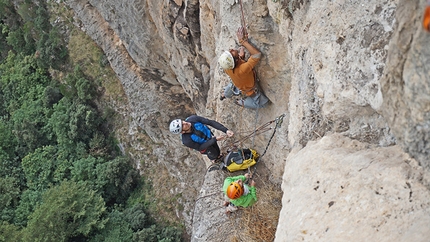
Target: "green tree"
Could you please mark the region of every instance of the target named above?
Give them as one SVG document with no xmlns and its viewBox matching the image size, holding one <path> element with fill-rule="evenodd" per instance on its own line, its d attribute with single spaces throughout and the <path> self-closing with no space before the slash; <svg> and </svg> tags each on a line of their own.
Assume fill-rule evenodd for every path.
<svg viewBox="0 0 430 242">
<path fill-rule="evenodd" d="M 52 67 L 57 70 L 65 63 L 68 52 L 63 39 L 57 28 L 52 26 L 49 21 L 49 13 L 45 1 L 38 1 L 37 4 L 30 1 L 26 1 L 14 4 L 12 1 L 6 1 L 2 0 L 0 3 L 0 16 L 3 21 L 1 24 L 2 34 L 0 42 L 7 42 L 7 46 L 1 49 L 7 50 L 9 46 L 17 53 L 25 55 L 35 55 L 38 66 L 45 69 Z"/>
<path fill-rule="evenodd" d="M 13 130 L 13 134 L 17 143 L 15 149 L 21 158 L 38 147 L 45 145 L 49 142 L 45 127 L 47 122 L 46 115 L 48 111 L 43 105 L 42 99 L 43 99 L 46 87 L 50 82 L 46 72 L 37 67 L 32 57 L 24 57 L 10 53 L 6 61 L 0 65 L 0 83 L 3 102 L 3 121 L 9 123 L 9 129 Z"/>
<path fill-rule="evenodd" d="M 53 106 L 53 111 L 47 122 L 47 128 L 51 134 L 51 138 L 55 139 L 61 152 L 61 159 L 76 160 L 88 155 L 89 143 L 92 139 L 95 133 L 97 133 L 99 128 L 101 128 L 101 120 L 98 114 L 98 110 L 76 100 L 72 100 L 64 96 L 58 103 Z"/>
<path fill-rule="evenodd" d="M 16 186 L 21 187 L 21 188 L 25 186 L 25 176 L 20 165 L 18 158 L 15 154 L 15 150 L 17 143 L 15 136 L 13 135 L 11 125 L 4 119 L 0 117 L 0 177 L 12 177 L 16 179 Z"/>
<path fill-rule="evenodd" d="M 157 226 L 157 224 L 154 224 L 146 228 L 144 228 L 134 233 L 133 237 L 133 241 L 140 242 L 179 242 L 183 240 L 181 238 L 182 234 L 182 230 L 176 227 L 169 227 L 171 226 L 163 227 Z"/>
<path fill-rule="evenodd" d="M 28 219 L 29 215 L 33 213 L 35 209 L 41 202 L 44 191 L 39 191 L 28 189 L 27 189 L 20 195 L 20 199 L 19 204 L 16 208 L 14 212 L 15 212 L 14 224 L 18 226 L 25 227 L 27 224 Z"/>
<path fill-rule="evenodd" d="M 22 232 L 19 227 L 16 226 L 7 222 L 4 221 L 0 223 L 0 241 L 5 242 L 11 241 L 18 242 L 22 241 Z"/>
<path fill-rule="evenodd" d="M 34 20 L 34 28 L 41 32 L 45 32 L 50 30 L 52 26 L 51 25 L 49 22 L 49 14 L 46 8 L 46 5 L 44 1 L 41 1 L 38 6 L 36 12 L 36 16 Z"/>
<path fill-rule="evenodd" d="M 133 231 L 130 227 L 128 222 L 124 219 L 124 215 L 120 210 L 114 209 L 108 216 L 108 221 L 103 229 L 102 229 L 89 240 L 91 242 L 131 242 L 133 237 Z"/>
<path fill-rule="evenodd" d="M 11 30 L 7 28 L 3 28 L 3 33 L 7 34 L 6 41 L 9 46 L 11 46 L 16 53 L 20 53 L 26 55 L 30 55 L 35 53 L 36 49 L 36 44 L 34 39 L 32 38 L 31 33 L 31 24 L 27 24 L 14 30 Z"/>
<path fill-rule="evenodd" d="M 132 207 L 125 209 L 121 209 L 116 206 L 108 216 L 109 220 L 105 228 L 101 230 L 90 240 L 91 242 L 106 241 L 119 242 L 124 241 L 147 242 L 180 242 L 183 231 L 179 228 L 171 226 L 160 226 L 154 222 L 156 221 L 149 216 L 148 216 L 144 205 L 140 203 L 136 203 Z"/>
<path fill-rule="evenodd" d="M 64 65 L 67 54 L 67 50 L 64 46 L 63 42 L 60 35 L 56 29 L 57 28 L 53 28 L 49 33 L 42 32 L 40 40 L 38 40 L 36 44 L 37 54 L 37 62 L 40 67 L 45 68 L 51 67 L 55 69 L 60 69 L 63 63 Z"/>
<path fill-rule="evenodd" d="M 51 186 L 55 183 L 54 178 L 54 174 L 56 167 L 56 148 L 52 146 L 44 146 L 46 147 L 36 149 L 33 153 L 31 153 L 24 157 L 22 161 L 22 165 L 27 181 L 27 186 L 31 189 L 36 190 L 43 191 Z"/>
<path fill-rule="evenodd" d="M 20 19 L 16 12 L 13 4 L 12 1 L 6 0 L 0 0 L 0 20 L 1 18 L 0 25 L 0 62 L 1 62 L 6 58 L 7 54 L 7 53 L 11 48 L 7 43 L 6 39 L 10 30 L 15 28 L 19 26 L 18 22 L 19 22 Z"/>
<path fill-rule="evenodd" d="M 61 68 L 67 59 L 67 52 L 64 41 L 57 28 L 50 25 L 50 17 L 45 2 L 0 0 L 0 196 L 0 241 L 165 241 L 179 241 L 182 230 L 178 227 L 157 224 L 145 210 L 144 194 L 135 193 L 140 203 L 128 204 L 133 202 L 130 195 L 136 187 L 139 174 L 127 157 L 117 156 L 119 152 L 108 132 L 106 121 L 110 115 L 102 115 L 96 104 L 99 93 L 94 81 L 86 77 L 78 66 L 60 82 L 51 79 L 48 68 Z M 106 208 L 113 212 L 106 215 Z"/>
<path fill-rule="evenodd" d="M 35 101 L 31 101 L 31 100 L 24 102 L 20 109 L 16 110 L 12 115 L 11 120 L 13 123 L 13 130 L 18 144 L 16 149 L 22 156 L 27 153 L 32 152 L 37 148 L 52 143 L 49 139 L 48 131 L 45 127 L 47 124 L 47 119 L 45 114 L 47 110 L 43 105 L 41 99 Z"/>
<path fill-rule="evenodd" d="M 93 191 L 82 185 L 69 181 L 65 181 L 60 185 L 47 190 L 43 197 L 43 201 L 30 216 L 27 227 L 24 232 L 24 241 L 51 241 L 55 242 L 68 241 L 73 241 L 77 237 L 87 237 L 93 232 L 103 228 L 108 220 L 102 218 L 105 212 L 106 208 L 102 198 Z"/>
<path fill-rule="evenodd" d="M 62 98 L 63 96 L 61 93 L 59 87 L 58 89 L 54 82 L 52 85 L 46 87 L 44 94 L 43 103 L 46 108 L 52 108 L 54 104 L 58 103 Z"/>
<path fill-rule="evenodd" d="M 181 237 L 183 232 L 180 228 L 172 226 L 167 226 L 169 227 L 163 227 L 160 232 L 157 236 L 158 241 L 161 242 L 179 242 L 181 241 Z"/>
<path fill-rule="evenodd" d="M 0 16 L 3 22 L 9 23 L 6 20 L 7 17 L 18 17 L 15 15 L 17 15 L 12 1 L 8 0 L 0 0 Z"/>
<path fill-rule="evenodd" d="M 137 183 L 138 176 L 138 172 L 132 166 L 130 160 L 125 157 L 117 157 L 114 159 L 97 166 L 96 168 L 100 178 L 98 181 L 99 182 L 98 186 L 103 186 L 103 196 L 106 200 L 108 204 L 120 203 L 120 204 L 125 202 L 130 195 L 132 191 L 135 187 Z"/>
<path fill-rule="evenodd" d="M 17 143 L 16 139 L 12 132 L 12 128 L 10 126 L 8 121 L 0 117 L 0 149 L 4 152 L 7 159 L 13 159 L 14 155 L 15 147 Z"/>
<path fill-rule="evenodd" d="M 97 97 L 97 87 L 89 80 L 85 76 L 80 66 L 79 65 L 74 68 L 73 73 L 66 76 L 66 81 L 67 85 L 62 85 L 62 91 L 63 95 L 69 98 L 74 98 L 80 101 L 80 102 L 89 104 L 93 103 L 93 99 Z"/>
<path fill-rule="evenodd" d="M 80 159 L 73 163 L 73 167 L 71 171 L 73 181 L 80 182 L 84 182 L 91 188 L 99 192 L 108 204 L 124 203 L 129 196 L 136 184 L 137 183 L 138 175 L 137 171 L 132 167 L 129 160 L 124 157 L 117 157 L 112 160 L 107 160 L 90 156 Z"/>
<path fill-rule="evenodd" d="M 21 193 L 20 188 L 18 185 L 18 182 L 16 178 L 7 176 L 5 177 L 0 177 L 0 215 L 1 220 L 5 221 L 12 222 L 14 218 L 14 210 L 17 205 L 18 205 L 19 199 Z"/>
<path fill-rule="evenodd" d="M 156 224 L 154 224 L 146 228 L 144 228 L 134 233 L 133 237 L 133 241 L 140 242 L 158 242 L 158 240 L 157 236 L 159 232 L 159 231 Z"/>
<path fill-rule="evenodd" d="M 124 218 L 128 223 L 133 230 L 134 231 L 138 231 L 155 223 L 155 222 L 151 217 L 147 215 L 147 212 L 144 205 L 141 203 L 137 203 L 130 208 L 129 208 L 124 211 Z"/>
<path fill-rule="evenodd" d="M 44 94 L 46 86 L 51 82 L 48 73 L 44 70 L 37 67 L 35 60 L 32 56 L 27 56 L 17 55 L 10 52 L 5 62 L 0 65 L 0 74 L 1 72 L 0 80 L 1 88 L 3 96 L 4 106 L 9 113 L 11 113 L 20 108 L 26 102 L 39 100 Z"/>
</svg>

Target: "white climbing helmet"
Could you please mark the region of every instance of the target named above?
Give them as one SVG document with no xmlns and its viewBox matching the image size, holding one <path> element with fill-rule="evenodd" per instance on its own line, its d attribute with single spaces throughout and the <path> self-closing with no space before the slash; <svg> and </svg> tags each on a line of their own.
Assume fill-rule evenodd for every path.
<svg viewBox="0 0 430 242">
<path fill-rule="evenodd" d="M 226 51 L 222 53 L 218 60 L 218 62 L 220 65 L 224 70 L 229 69 L 233 69 L 235 65 L 235 63 L 234 59 L 232 55 L 229 51 Z"/>
<path fill-rule="evenodd" d="M 182 129 L 182 123 L 181 119 L 177 119 L 173 120 L 170 124 L 170 130 L 173 134 L 177 134 L 181 133 Z"/>
</svg>

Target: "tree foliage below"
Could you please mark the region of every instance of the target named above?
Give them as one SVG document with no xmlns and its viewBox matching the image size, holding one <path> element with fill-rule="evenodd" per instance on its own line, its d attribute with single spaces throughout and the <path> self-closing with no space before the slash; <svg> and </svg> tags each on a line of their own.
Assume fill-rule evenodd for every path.
<svg viewBox="0 0 430 242">
<path fill-rule="evenodd" d="M 68 74 L 65 67 L 68 63 L 66 45 L 57 28 L 52 26 L 49 21 L 50 16 L 44 1 L 23 1 L 17 5 L 10 0 L 0 0 L 0 106 L 0 241 L 177 241 L 181 241 L 182 228 L 166 224 L 159 224 L 149 215 L 141 188 L 141 179 L 131 160 L 120 153 L 112 134 L 105 110 L 100 110 L 96 103 L 100 95 L 95 82 L 85 75 L 78 65 Z M 67 75 L 61 80 L 56 80 L 49 74 L 52 69 L 61 71 Z M 131 195 L 141 199 L 131 199 Z"/>
</svg>

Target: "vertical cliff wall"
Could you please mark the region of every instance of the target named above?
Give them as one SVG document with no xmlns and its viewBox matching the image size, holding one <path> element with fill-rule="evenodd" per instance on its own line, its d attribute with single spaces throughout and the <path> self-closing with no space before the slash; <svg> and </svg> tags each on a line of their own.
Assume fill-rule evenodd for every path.
<svg viewBox="0 0 430 242">
<path fill-rule="evenodd" d="M 406 188 L 386 189 L 391 197 L 406 190 L 423 192 L 414 204 L 421 209 L 418 219 L 426 221 L 429 209 L 427 200 L 430 114 L 428 52 L 429 34 L 422 31 L 419 24 L 424 3 L 404 1 L 331 1 L 313 2 L 305 0 L 243 0 L 243 10 L 252 43 L 262 51 L 263 57 L 256 69 L 261 80 L 261 86 L 272 103 L 259 111 L 241 109 L 228 100 L 220 101 L 219 96 L 223 86 L 230 81 L 217 64 L 217 56 L 225 50 L 239 46 L 234 33 L 240 25 L 241 12 L 239 0 L 177 0 L 91 1 L 68 0 L 67 4 L 74 9 L 82 27 L 105 52 L 128 97 L 133 125 L 142 129 L 157 145 L 153 152 L 157 162 L 166 167 L 176 182 L 171 194 L 184 194 L 180 202 L 185 208 L 177 214 L 184 222 L 194 241 L 222 241 L 232 235 L 220 234 L 220 238 L 207 237 L 216 234 L 215 229 L 227 232 L 232 220 L 225 216 L 217 201 L 222 201 L 222 193 L 214 195 L 210 202 L 198 198 L 213 190 L 222 178 L 210 174 L 205 176 L 206 165 L 201 156 L 181 146 L 179 138 L 168 132 L 168 123 L 174 118 L 184 118 L 194 113 L 218 120 L 238 134 L 248 132 L 282 114 L 286 115 L 264 158 L 265 172 L 270 182 L 283 185 L 284 201 L 276 236 L 278 241 L 292 241 L 300 236 L 316 241 L 322 237 L 307 236 L 315 228 L 320 228 L 325 220 L 316 221 L 317 214 L 324 212 L 322 208 L 312 207 L 323 195 L 309 197 L 315 186 L 313 177 L 319 177 L 318 182 L 330 181 L 339 171 L 328 167 L 340 165 L 344 167 L 341 174 L 346 174 L 365 158 L 402 167 L 401 161 L 413 164 L 410 169 L 421 172 L 419 176 L 405 177 L 406 168 L 392 175 L 391 179 L 404 181 Z M 350 163 L 340 163 L 342 156 L 323 166 L 339 150 L 319 151 L 313 160 L 300 163 L 303 155 L 312 153 L 311 147 L 319 147 L 318 141 L 326 143 L 331 141 L 347 155 L 353 153 Z M 354 227 L 353 218 L 371 225 L 387 214 L 371 216 L 343 211 L 348 223 L 328 235 L 334 237 L 340 231 Z M 349 196 L 357 196 L 357 190 L 365 184 L 375 188 L 383 177 L 373 178 L 383 166 L 378 165 L 367 168 L 369 184 L 359 179 L 354 179 L 356 189 L 348 189 Z M 261 152 L 265 149 L 271 133 L 267 132 L 246 142 L 243 146 L 252 146 Z M 417 230 L 424 236 L 428 236 L 430 231 L 422 231 L 421 224 L 402 227 L 404 234 Z M 355 142 L 360 143 L 360 149 L 348 149 Z M 352 202 L 346 199 L 345 206 L 362 206 Z M 299 203 L 303 205 L 295 214 L 290 213 Z M 395 157 L 406 157 L 408 152 L 410 158 L 389 159 L 390 153 Z M 302 178 L 294 175 L 306 172 L 309 177 Z M 305 223 L 313 225 L 307 228 L 296 225 Z M 395 186 L 389 180 L 382 187 Z M 380 204 L 382 210 L 390 208 Z M 320 139 L 326 136 L 339 138 Z M 293 228 L 290 232 L 281 228 Z M 378 231 L 368 229 L 369 234 Z M 394 203 L 387 198 L 387 204 Z"/>
<path fill-rule="evenodd" d="M 424 31 L 421 26 L 425 3 L 423 1 L 411 3 L 407 1 L 400 1 L 396 13 L 396 19 L 397 21 L 396 30 L 391 39 L 387 59 L 387 67 L 381 79 L 381 85 L 384 92 L 384 104 L 381 111 L 393 132 L 396 136 L 397 142 L 405 151 L 413 156 L 426 168 L 430 168 L 430 94 L 430 65 L 430 47 L 429 49 L 430 38 L 429 33 Z"/>
</svg>

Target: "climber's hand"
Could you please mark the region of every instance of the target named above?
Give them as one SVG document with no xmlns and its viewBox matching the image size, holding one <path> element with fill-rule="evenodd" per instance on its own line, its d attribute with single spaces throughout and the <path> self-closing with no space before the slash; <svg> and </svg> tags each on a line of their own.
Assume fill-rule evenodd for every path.
<svg viewBox="0 0 430 242">
<path fill-rule="evenodd" d="M 222 140 L 227 136 L 223 135 L 219 135 L 221 136 L 216 136 L 216 140 L 218 141 Z"/>
<path fill-rule="evenodd" d="M 242 46 L 240 47 L 239 48 L 239 54 L 238 54 L 240 59 L 244 59 L 245 57 L 244 47 Z"/>
<path fill-rule="evenodd" d="M 239 27 L 237 31 L 237 37 L 239 41 L 240 42 L 249 40 L 248 39 L 248 35 L 249 34 L 245 33 L 245 28 L 243 27 Z"/>
</svg>

